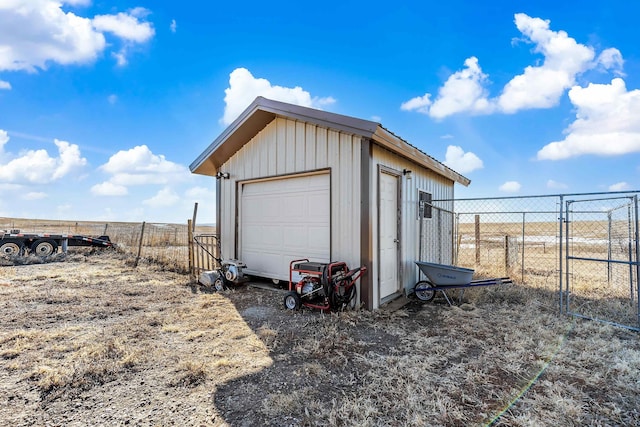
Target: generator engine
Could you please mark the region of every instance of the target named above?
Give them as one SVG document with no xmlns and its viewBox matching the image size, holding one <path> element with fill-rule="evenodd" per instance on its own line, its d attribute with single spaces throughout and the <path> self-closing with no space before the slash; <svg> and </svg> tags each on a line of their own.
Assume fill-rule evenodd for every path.
<svg viewBox="0 0 640 427">
<path fill-rule="evenodd" d="M 304 276 L 296 285 L 296 291 L 300 296 L 301 298 L 309 300 L 314 299 L 318 297 L 324 297 L 325 295 L 324 289 L 319 278 L 314 276 Z"/>
<path fill-rule="evenodd" d="M 244 268 L 246 268 L 246 264 L 239 260 L 235 259 L 222 260 L 222 270 L 224 274 L 226 281 L 236 284 L 244 282 L 246 278 L 244 274 Z"/>
</svg>

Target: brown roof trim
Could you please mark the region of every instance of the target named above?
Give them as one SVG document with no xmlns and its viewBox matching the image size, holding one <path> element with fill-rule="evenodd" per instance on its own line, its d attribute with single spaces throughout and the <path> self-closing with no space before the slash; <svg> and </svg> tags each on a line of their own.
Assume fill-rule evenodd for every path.
<svg viewBox="0 0 640 427">
<path fill-rule="evenodd" d="M 471 181 L 467 178 L 448 167 L 434 158 L 428 155 L 421 150 L 402 139 L 383 127 L 379 126 L 372 139 L 380 145 L 407 158 L 456 182 L 467 187 Z"/>
<path fill-rule="evenodd" d="M 371 121 L 268 99 L 258 96 L 240 115 L 237 119 L 222 132 L 198 157 L 190 166 L 191 173 L 213 176 L 221 166 L 267 125 L 277 117 L 282 117 L 310 123 L 371 139 L 377 143 L 421 165 L 465 186 L 470 185 L 470 180 L 456 172 L 383 127 L 379 123 Z"/>
<path fill-rule="evenodd" d="M 219 167 L 225 162 L 247 142 L 275 118 L 279 116 L 311 123 L 353 134 L 369 137 L 374 133 L 379 124 L 375 122 L 301 106 L 268 99 L 258 96 L 241 114 L 232 124 L 228 126 L 190 166 L 190 172 L 207 175 L 214 175 Z"/>
</svg>

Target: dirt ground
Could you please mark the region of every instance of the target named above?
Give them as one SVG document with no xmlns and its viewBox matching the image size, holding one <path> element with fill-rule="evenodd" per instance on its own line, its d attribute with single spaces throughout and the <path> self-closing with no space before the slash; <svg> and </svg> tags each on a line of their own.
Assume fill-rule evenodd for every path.
<svg viewBox="0 0 640 427">
<path fill-rule="evenodd" d="M 635 332 L 558 315 L 548 304 L 550 296 L 515 284 L 467 292 L 462 306 L 449 307 L 442 298 L 429 303 L 412 302 L 400 310 L 357 311 L 325 314 L 309 310 L 294 312 L 283 309 L 282 291 L 245 286 L 219 293 L 189 282 L 189 278 L 143 261 L 135 269 L 129 257 L 113 252 L 90 251 L 58 255 L 44 263 L 26 263 L 0 266 L 0 424 L 15 426 L 259 426 L 310 426 L 314 425 L 367 426 L 435 425 L 440 426 L 496 425 L 520 426 L 561 425 L 640 425 L 640 336 Z"/>
</svg>

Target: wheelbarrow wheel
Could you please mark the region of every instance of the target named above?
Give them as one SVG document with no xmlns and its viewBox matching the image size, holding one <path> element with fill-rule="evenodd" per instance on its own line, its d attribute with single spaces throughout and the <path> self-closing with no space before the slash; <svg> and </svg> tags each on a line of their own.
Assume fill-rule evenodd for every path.
<svg viewBox="0 0 640 427">
<path fill-rule="evenodd" d="M 427 302 L 432 300 L 435 295 L 435 290 L 432 289 L 433 287 L 431 283 L 427 281 L 421 281 L 416 284 L 414 289 L 414 293 L 419 300 Z"/>
<path fill-rule="evenodd" d="M 285 295 L 284 300 L 284 305 L 286 309 L 293 310 L 299 310 L 301 306 L 301 299 L 297 292 L 293 291 L 290 291 Z"/>
</svg>

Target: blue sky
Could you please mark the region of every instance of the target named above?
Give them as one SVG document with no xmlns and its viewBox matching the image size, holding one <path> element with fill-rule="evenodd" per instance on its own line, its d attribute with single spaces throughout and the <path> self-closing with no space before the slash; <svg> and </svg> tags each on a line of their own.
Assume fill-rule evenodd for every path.
<svg viewBox="0 0 640 427">
<path fill-rule="evenodd" d="M 470 187 L 456 187 L 457 198 L 637 190 L 640 173 L 640 32 L 636 23 L 640 5 L 630 1 L 527 1 L 367 2 L 343 1 L 209 2 L 66 0 L 0 0 L 0 217 L 111 221 L 187 222 L 197 201 L 199 223 L 214 222 L 214 179 L 190 174 L 188 166 L 257 95 L 375 121 L 472 180 Z"/>
</svg>

